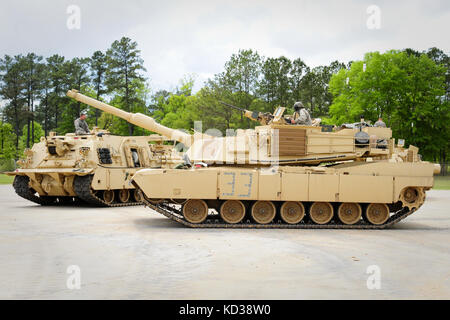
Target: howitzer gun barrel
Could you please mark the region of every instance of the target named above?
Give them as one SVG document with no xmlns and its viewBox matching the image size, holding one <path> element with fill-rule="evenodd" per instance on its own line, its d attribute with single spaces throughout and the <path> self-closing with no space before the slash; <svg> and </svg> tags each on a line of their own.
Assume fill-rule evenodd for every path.
<svg viewBox="0 0 450 320">
<path fill-rule="evenodd" d="M 166 127 L 156 122 L 152 117 L 139 113 L 132 113 L 119 109 L 97 100 L 79 93 L 77 90 L 72 89 L 67 92 L 67 96 L 81 102 L 110 114 L 114 115 L 123 119 L 130 123 L 148 130 L 159 134 L 171 139 L 182 143 L 188 147 L 192 144 L 193 140 L 190 134 L 177 130 Z"/>
</svg>

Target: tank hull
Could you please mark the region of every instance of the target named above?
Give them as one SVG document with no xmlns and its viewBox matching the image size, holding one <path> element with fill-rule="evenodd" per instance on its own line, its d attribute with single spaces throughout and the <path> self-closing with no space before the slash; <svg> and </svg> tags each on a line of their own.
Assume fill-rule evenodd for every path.
<svg viewBox="0 0 450 320">
<path fill-rule="evenodd" d="M 161 213 L 188 226 L 225 227 L 283 227 L 293 228 L 316 227 L 320 228 L 367 227 L 374 228 L 385 227 L 401 216 L 403 217 L 417 210 L 425 201 L 425 191 L 433 187 L 434 164 L 425 162 L 391 162 L 385 161 L 359 162 L 355 161 L 327 167 L 310 167 L 290 166 L 259 168 L 216 167 L 185 170 L 168 169 L 150 170 L 140 170 L 132 177 L 132 183 L 143 192 L 146 204 Z M 191 200 L 200 200 L 208 206 L 209 214 L 201 223 L 192 223 L 183 211 L 187 203 L 189 208 L 196 205 Z M 233 206 L 243 216 L 239 219 L 227 222 L 226 205 Z M 258 210 L 272 213 L 265 220 L 258 217 Z M 176 204 L 183 203 L 183 207 L 176 208 Z M 294 213 L 290 219 L 289 209 Z M 295 218 L 295 207 L 299 212 Z"/>
</svg>

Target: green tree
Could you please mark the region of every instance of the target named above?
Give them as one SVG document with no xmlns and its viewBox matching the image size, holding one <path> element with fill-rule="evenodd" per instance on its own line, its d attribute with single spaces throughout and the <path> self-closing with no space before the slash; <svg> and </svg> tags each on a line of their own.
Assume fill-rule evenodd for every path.
<svg viewBox="0 0 450 320">
<path fill-rule="evenodd" d="M 143 65 L 143 61 L 140 55 L 140 50 L 137 49 L 137 43 L 126 37 L 122 37 L 120 41 L 114 41 L 110 48 L 106 52 L 108 68 L 106 74 L 106 82 L 108 89 L 108 91 L 113 92 L 121 97 L 118 101 L 118 105 L 128 112 L 137 112 L 132 107 L 139 104 L 139 99 L 136 94 L 137 89 L 142 86 L 145 80 L 140 71 L 146 71 Z M 129 135 L 133 135 L 134 131 L 134 125 L 128 123 L 128 131 Z"/>
<path fill-rule="evenodd" d="M 27 148 L 27 139 L 28 139 L 27 135 L 28 129 L 27 131 L 28 124 L 27 124 L 23 127 L 22 131 L 23 133 L 21 137 L 20 135 L 19 142 L 19 154 L 23 154 L 24 149 Z M 39 123 L 35 123 L 35 135 L 32 141 L 29 142 L 31 142 L 31 146 L 35 143 L 40 141 L 40 138 L 46 134 Z"/>
<path fill-rule="evenodd" d="M 262 68 L 262 78 L 260 86 L 260 94 L 270 106 L 270 112 L 273 112 L 277 106 L 287 107 L 289 101 L 293 99 L 290 98 L 291 86 L 292 84 L 289 76 L 292 71 L 292 62 L 286 57 L 283 56 L 278 58 L 267 58 L 264 62 Z"/>
<path fill-rule="evenodd" d="M 64 91 L 65 87 L 64 84 L 66 80 L 67 74 L 65 74 L 65 70 L 67 70 L 65 63 L 66 62 L 64 57 L 56 54 L 51 56 L 46 59 L 47 65 L 48 78 L 50 82 L 50 86 L 51 90 L 48 93 L 48 107 L 51 111 L 50 114 L 50 118 L 53 122 L 52 128 L 58 128 L 59 124 L 60 115 L 61 111 L 59 107 L 62 101 L 62 96 L 64 95 Z"/>
<path fill-rule="evenodd" d="M 102 95 L 107 92 L 105 85 L 105 78 L 107 67 L 107 62 L 106 55 L 100 51 L 95 51 L 90 60 L 90 64 L 92 81 L 96 94 L 95 96 L 97 100 L 100 100 Z M 98 126 L 98 119 L 102 111 L 95 109 L 95 125 Z"/>
<path fill-rule="evenodd" d="M 0 158 L 3 159 L 12 159 L 15 157 L 15 153 L 16 149 L 14 143 L 15 139 L 16 139 L 12 125 L 9 123 L 2 121 L 0 124 L 0 143 L 1 141 Z"/>
<path fill-rule="evenodd" d="M 63 83 L 64 92 L 70 89 L 75 89 L 81 92 L 88 93 L 90 89 L 89 64 L 90 62 L 89 58 L 73 58 L 73 59 L 64 63 L 63 69 L 67 76 Z M 68 97 L 65 95 L 60 99 L 61 119 L 58 128 L 58 132 L 65 133 L 70 132 L 74 132 L 74 120 L 79 117 L 79 115 L 83 107 L 81 103 Z"/>
<path fill-rule="evenodd" d="M 159 90 L 152 95 L 150 104 L 149 109 L 150 112 L 157 121 L 159 121 L 163 118 L 164 118 L 166 110 L 165 109 L 166 104 L 167 106 L 168 100 L 169 98 L 172 93 L 167 90 Z"/>
<path fill-rule="evenodd" d="M 225 133 L 226 129 L 247 127 L 251 126 L 250 120 L 246 119 L 237 111 L 221 104 L 220 101 L 248 109 L 252 108 L 253 102 L 259 88 L 259 80 L 261 73 L 262 58 L 257 52 L 249 49 L 247 50 L 239 50 L 237 54 L 233 54 L 224 66 L 224 71 L 215 75 L 213 79 L 209 79 L 201 90 L 196 94 L 197 98 L 195 105 L 205 128 L 213 128 L 218 129 Z"/>
<path fill-rule="evenodd" d="M 52 87 L 52 83 L 50 77 L 50 72 L 48 66 L 43 65 L 43 69 L 41 73 L 42 78 L 41 83 L 41 89 L 39 93 L 38 100 L 39 98 L 39 103 L 36 107 L 35 117 L 37 122 L 41 123 L 45 133 L 45 136 L 48 136 L 48 132 L 50 131 L 51 127 L 51 120 L 53 117 L 52 111 L 50 105 L 50 101 Z"/>
<path fill-rule="evenodd" d="M 446 69 L 445 80 L 445 91 L 446 89 L 445 99 L 447 102 L 450 101 L 450 56 L 446 54 L 441 50 L 435 47 L 428 49 L 427 53 L 426 51 L 427 56 L 431 59 L 437 64 L 445 68 Z"/>
<path fill-rule="evenodd" d="M 39 95 L 42 88 L 42 75 L 44 66 L 41 62 L 43 58 L 33 53 L 29 53 L 21 59 L 20 63 L 24 64 L 24 70 L 23 74 L 25 83 L 26 83 L 25 93 L 27 101 L 27 106 L 28 110 L 27 115 L 27 134 L 26 145 L 28 149 L 30 146 L 30 142 L 35 135 L 34 128 L 34 104 L 36 99 Z"/>
<path fill-rule="evenodd" d="M 305 106 L 309 107 L 312 115 L 315 116 L 324 116 L 328 115 L 329 107 L 332 103 L 333 97 L 330 93 L 329 88 L 329 82 L 332 75 L 336 73 L 341 69 L 345 67 L 345 65 L 337 61 L 333 61 L 329 66 L 319 66 L 312 69 L 307 68 L 305 76 L 302 79 L 300 86 L 300 93 L 299 91 L 300 100 L 304 102 Z"/>
<path fill-rule="evenodd" d="M 439 118 L 443 119 L 442 134 L 442 143 L 439 144 L 439 149 L 438 154 L 435 155 L 435 161 L 440 161 L 442 165 L 441 171 L 443 175 L 447 175 L 447 169 L 448 155 L 450 151 L 450 139 L 447 137 L 450 137 L 450 126 L 444 124 L 445 119 L 448 119 L 448 113 L 446 114 L 444 113 L 448 111 L 448 106 L 450 102 L 450 56 L 446 54 L 441 50 L 435 47 L 429 49 L 426 53 L 435 63 L 445 68 L 446 69 L 445 78 L 445 96 L 442 100 L 442 105 L 437 111 Z M 447 140 L 445 143 L 445 138 Z"/>
<path fill-rule="evenodd" d="M 149 92 L 150 91 L 147 84 L 137 79 L 134 81 L 137 83 L 132 83 L 134 97 L 132 101 L 133 103 L 131 106 L 132 112 L 136 113 L 149 114 L 149 108 L 147 107 L 147 103 Z M 101 128 L 110 130 L 111 133 L 119 135 L 129 135 L 129 123 L 122 119 L 107 113 L 103 112 L 98 120 L 98 126 Z M 118 107 L 123 109 L 124 101 L 124 97 L 119 95 L 114 95 L 112 99 L 108 102 L 111 106 Z M 150 132 L 142 128 L 138 127 L 134 127 L 133 135 L 146 135 Z"/>
<path fill-rule="evenodd" d="M 23 76 L 24 67 L 21 62 L 24 56 L 18 55 L 13 57 L 6 55 L 0 61 L 0 70 L 2 73 L 0 90 L 0 94 L 6 102 L 3 112 L 6 121 L 13 125 L 15 136 L 15 145 L 17 150 L 19 146 L 19 138 L 23 124 L 26 123 L 26 117 L 22 116 L 28 112 L 25 106 L 26 100 L 24 93 L 26 86 Z"/>
<path fill-rule="evenodd" d="M 330 80 L 330 90 L 334 97 L 334 101 L 330 109 L 330 114 L 336 123 L 351 122 L 358 120 L 359 115 L 364 114 L 366 119 L 371 119 L 375 120 L 380 116 L 384 117 L 388 125 L 392 127 L 394 137 L 404 138 L 411 144 L 417 145 L 426 158 L 433 159 L 439 155 L 439 145 L 448 145 L 449 138 L 447 126 L 449 120 L 449 106 L 445 99 L 445 68 L 438 65 L 425 54 L 418 55 L 399 51 L 389 51 L 383 54 L 377 52 L 367 53 L 363 61 L 357 61 L 353 62 L 350 69 L 342 69 Z"/>
<path fill-rule="evenodd" d="M 194 81 L 192 77 L 187 77 L 181 80 L 180 86 L 176 88 L 175 93 L 170 93 L 165 97 L 164 92 L 160 92 L 152 98 L 157 109 L 153 110 L 153 116 L 162 124 L 168 127 L 179 129 L 191 130 L 194 126 L 194 121 L 199 120 L 197 111 L 196 96 L 192 96 L 192 89 L 194 85 Z"/>
<path fill-rule="evenodd" d="M 220 84 L 220 82 L 216 80 L 217 81 L 211 80 L 208 81 L 203 88 L 199 90 L 196 95 L 199 114 L 201 120 L 204 128 L 215 128 L 219 130 L 223 133 L 228 129 L 234 128 L 242 119 L 237 111 L 221 104 L 220 101 L 227 102 L 233 104 L 239 104 L 233 101 L 238 99 L 233 99 L 233 93 L 228 89 Z"/>
<path fill-rule="evenodd" d="M 255 94 L 258 86 L 258 80 L 260 73 L 262 62 L 261 58 L 257 52 L 250 49 L 246 50 L 239 50 L 238 53 L 231 56 L 230 60 L 225 63 L 225 70 L 220 77 L 223 85 L 227 87 L 232 92 L 237 92 L 244 93 L 247 95 Z"/>
<path fill-rule="evenodd" d="M 306 64 L 299 58 L 298 58 L 291 62 L 293 63 L 290 72 L 291 99 L 289 105 L 293 105 L 296 102 L 302 100 L 302 89 L 303 79 L 309 70 Z"/>
</svg>

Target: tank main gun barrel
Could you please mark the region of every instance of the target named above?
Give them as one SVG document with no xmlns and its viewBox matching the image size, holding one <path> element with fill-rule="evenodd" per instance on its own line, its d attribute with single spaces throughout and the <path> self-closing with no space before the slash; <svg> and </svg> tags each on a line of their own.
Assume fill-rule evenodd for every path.
<svg viewBox="0 0 450 320">
<path fill-rule="evenodd" d="M 186 147 L 190 147 L 193 141 L 192 135 L 184 132 L 166 127 L 156 122 L 152 117 L 139 113 L 130 113 L 87 96 L 80 93 L 76 90 L 72 89 L 67 92 L 67 96 L 68 96 L 78 101 L 123 119 L 130 123 L 148 130 L 162 135 L 170 139 L 183 143 Z"/>
<path fill-rule="evenodd" d="M 235 106 L 224 102 L 222 101 L 218 101 L 222 104 L 228 107 L 229 107 L 233 108 L 242 112 L 244 116 L 250 119 L 255 121 L 259 121 L 262 125 L 266 125 L 267 124 L 273 119 L 273 115 L 272 115 L 268 113 L 263 113 L 255 111 L 251 111 L 241 108 Z"/>
</svg>

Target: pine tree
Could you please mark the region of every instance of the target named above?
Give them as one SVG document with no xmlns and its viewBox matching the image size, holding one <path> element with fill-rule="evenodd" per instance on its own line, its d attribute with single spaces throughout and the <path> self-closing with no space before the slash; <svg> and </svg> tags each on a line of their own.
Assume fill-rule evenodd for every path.
<svg viewBox="0 0 450 320">
<path fill-rule="evenodd" d="M 105 86 L 105 77 L 107 68 L 107 64 L 106 55 L 99 51 L 95 51 L 90 60 L 91 80 L 94 86 L 96 94 L 96 99 L 99 100 L 101 99 L 101 96 L 107 92 Z M 98 126 L 98 119 L 100 115 L 100 110 L 95 108 L 95 125 Z"/>
<path fill-rule="evenodd" d="M 120 105 L 128 112 L 134 112 L 133 106 L 140 103 L 140 102 L 136 94 L 137 89 L 145 80 L 139 71 L 146 71 L 143 65 L 143 61 L 140 55 L 140 50 L 137 49 L 137 43 L 128 38 L 124 37 L 119 41 L 114 41 L 110 48 L 106 52 L 108 68 L 106 74 L 106 82 L 109 92 L 114 92 L 121 97 Z M 134 125 L 128 123 L 128 134 L 133 136 L 134 130 Z"/>
</svg>

